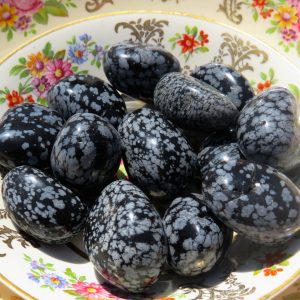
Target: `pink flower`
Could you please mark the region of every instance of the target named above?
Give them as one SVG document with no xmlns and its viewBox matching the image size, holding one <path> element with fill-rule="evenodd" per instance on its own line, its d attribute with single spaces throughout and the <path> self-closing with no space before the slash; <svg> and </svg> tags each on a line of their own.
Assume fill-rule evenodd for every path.
<svg viewBox="0 0 300 300">
<path fill-rule="evenodd" d="M 67 61 L 65 61 L 61 59 L 57 59 L 53 61 L 49 61 L 46 66 L 46 75 L 45 75 L 49 83 L 52 85 L 61 79 L 65 77 L 69 76 L 73 74 L 73 72 L 71 69 L 71 64 Z"/>
<path fill-rule="evenodd" d="M 44 76 L 40 77 L 42 78 L 37 78 L 37 77 L 32 80 L 32 85 L 34 86 L 34 90 L 35 94 L 39 96 L 40 97 L 45 97 L 50 87 L 50 85 L 46 77 Z"/>
<path fill-rule="evenodd" d="M 298 0 L 289 0 L 288 3 L 292 6 L 296 8 L 297 10 L 298 21 L 292 28 L 298 32 L 300 32 L 300 1 Z"/>
<path fill-rule="evenodd" d="M 298 36 L 297 31 L 296 31 L 293 29 L 288 29 L 286 28 L 282 30 L 281 33 L 283 39 L 288 42 L 292 41 L 296 41 L 298 38 Z"/>
<path fill-rule="evenodd" d="M 7 2 L 12 6 L 14 6 L 17 10 L 18 14 L 22 15 L 27 14 L 32 14 L 34 13 L 43 7 L 43 5 L 44 5 L 42 0 L 8 0 Z"/>
<path fill-rule="evenodd" d="M 102 298 L 117 299 L 115 300 L 122 299 L 114 296 L 109 292 L 101 285 L 97 283 L 90 283 L 78 281 L 76 284 L 72 284 L 72 288 L 79 294 L 90 299 L 100 299 Z"/>
<path fill-rule="evenodd" d="M 16 28 L 21 30 L 23 31 L 27 29 L 28 29 L 29 25 L 31 22 L 31 17 L 29 16 L 24 15 L 22 16 L 15 22 L 15 26 Z"/>
</svg>

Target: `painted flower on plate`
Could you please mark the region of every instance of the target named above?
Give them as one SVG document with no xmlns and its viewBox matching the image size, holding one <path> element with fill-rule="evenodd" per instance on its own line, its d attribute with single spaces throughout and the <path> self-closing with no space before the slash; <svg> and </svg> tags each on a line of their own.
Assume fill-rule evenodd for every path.
<svg viewBox="0 0 300 300">
<path fill-rule="evenodd" d="M 46 66 L 46 77 L 48 81 L 51 85 L 54 84 L 61 79 L 65 77 L 69 76 L 73 74 L 73 72 L 71 69 L 72 65 L 68 61 L 61 59 L 57 59 L 52 61 L 51 62 L 50 60 Z"/>
<path fill-rule="evenodd" d="M 50 85 L 50 84 L 45 76 L 43 76 L 40 78 L 37 77 L 32 80 L 32 84 L 34 88 L 34 92 L 37 96 L 41 97 L 45 97 L 47 93 L 47 92 L 51 86 Z"/>
<path fill-rule="evenodd" d="M 92 36 L 86 33 L 84 34 L 80 36 L 79 35 L 79 40 L 84 42 L 86 45 L 92 38 Z"/>
<path fill-rule="evenodd" d="M 267 268 L 263 270 L 264 274 L 264 276 L 276 276 L 278 272 L 282 272 L 283 270 L 283 268 L 271 267 L 273 268 Z"/>
<path fill-rule="evenodd" d="M 41 52 L 39 52 L 35 54 L 31 54 L 28 56 L 27 67 L 32 75 L 37 77 L 41 77 L 44 73 L 46 70 L 46 65 L 49 59 Z"/>
<path fill-rule="evenodd" d="M 18 18 L 17 11 L 15 7 L 11 6 L 7 3 L 4 3 L 0 5 L 0 27 L 13 27 Z"/>
<path fill-rule="evenodd" d="M 12 6 L 16 8 L 19 15 L 20 14 L 32 14 L 41 9 L 44 5 L 43 1 L 41 0 L 8 0 L 7 2 Z"/>
<path fill-rule="evenodd" d="M 28 29 L 31 22 L 31 17 L 29 16 L 24 15 L 20 17 L 15 23 L 15 27 L 20 30 L 23 31 L 27 30 Z"/>
<path fill-rule="evenodd" d="M 73 63 L 80 64 L 82 64 L 88 60 L 88 51 L 85 45 L 76 43 L 77 44 L 71 45 L 70 44 L 69 49 L 68 54 L 71 59 Z"/>
<path fill-rule="evenodd" d="M 279 27 L 284 28 L 290 28 L 297 23 L 298 19 L 297 13 L 297 9 L 295 7 L 288 5 L 283 5 L 279 7 L 277 12 L 274 15 L 275 20 L 278 22 Z"/>
<path fill-rule="evenodd" d="M 31 273 L 27 273 L 28 278 L 33 281 L 37 283 L 41 282 L 40 281 L 39 276 L 34 275 L 36 274 Z"/>
<path fill-rule="evenodd" d="M 35 260 L 32 260 L 30 264 L 31 268 L 34 270 L 39 269 L 43 270 L 47 267 L 45 265 Z"/>
<path fill-rule="evenodd" d="M 54 288 L 64 288 L 66 287 L 68 283 L 67 282 L 64 278 L 53 273 L 49 273 L 51 274 L 46 274 L 42 276 L 42 278 L 45 284 L 50 286 Z"/>
<path fill-rule="evenodd" d="M 79 294 L 85 297 L 92 299 L 102 299 L 98 297 L 101 295 L 101 297 L 108 297 L 108 298 L 112 296 L 107 290 L 105 290 L 103 286 L 97 283 L 91 283 L 78 281 L 77 283 L 73 284 L 72 283 L 72 288 Z M 114 296 L 113 300 L 115 298 Z"/>
<path fill-rule="evenodd" d="M 191 54 L 194 50 L 194 48 L 201 44 L 200 43 L 200 42 L 196 40 L 195 39 L 194 35 L 190 34 L 183 34 L 182 37 L 182 39 L 177 41 L 177 44 L 181 46 L 182 48 L 182 53 L 190 52 Z"/>
</svg>

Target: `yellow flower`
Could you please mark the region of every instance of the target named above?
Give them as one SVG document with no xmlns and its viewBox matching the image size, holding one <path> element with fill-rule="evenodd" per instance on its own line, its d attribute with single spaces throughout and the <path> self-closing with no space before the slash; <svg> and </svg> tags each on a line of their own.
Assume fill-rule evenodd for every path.
<svg viewBox="0 0 300 300">
<path fill-rule="evenodd" d="M 48 61 L 48 58 L 44 56 L 41 52 L 36 53 L 38 54 L 30 54 L 28 57 L 28 59 L 27 66 L 31 74 L 37 77 L 41 77 L 46 69 L 46 65 Z"/>
<path fill-rule="evenodd" d="M 297 9 L 294 7 L 287 5 L 283 5 L 278 8 L 278 12 L 274 15 L 275 20 L 278 22 L 280 27 L 283 28 L 283 27 L 288 28 L 292 27 L 293 25 L 297 23 L 298 19 L 297 14 Z"/>
<path fill-rule="evenodd" d="M 8 3 L 3 3 L 5 4 L 0 5 L 0 27 L 12 27 L 14 26 L 14 22 L 18 19 L 18 17 L 16 13 L 16 9 L 15 7 L 11 7 Z"/>
</svg>

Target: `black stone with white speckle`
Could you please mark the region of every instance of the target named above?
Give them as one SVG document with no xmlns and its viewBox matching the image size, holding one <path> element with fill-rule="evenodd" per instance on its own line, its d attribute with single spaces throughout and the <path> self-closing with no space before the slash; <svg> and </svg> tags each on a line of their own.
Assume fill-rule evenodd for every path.
<svg viewBox="0 0 300 300">
<path fill-rule="evenodd" d="M 122 180 L 119 180 L 112 183 L 105 188 L 91 210 L 88 218 L 84 232 L 84 237 L 85 247 L 90 259 L 94 265 L 96 269 L 104 278 L 120 288 L 134 292 L 140 292 L 155 282 L 159 275 L 166 258 L 167 249 L 165 236 L 162 221 L 159 215 L 153 207 L 144 193 L 130 182 Z"/>
<path fill-rule="evenodd" d="M 186 139 L 179 130 L 160 113 L 148 108 L 143 108 L 126 115 L 119 127 L 119 132 L 121 137 L 124 163 L 130 179 L 145 192 L 152 196 L 169 197 L 173 197 L 180 192 L 188 184 L 192 177 L 196 164 L 196 155 L 192 150 Z"/>
<path fill-rule="evenodd" d="M 221 64 L 209 63 L 204 65 L 197 67 L 191 72 L 191 76 L 203 81 L 218 90 L 223 94 L 229 97 L 236 107 L 240 110 L 242 109 L 248 100 L 254 97 L 254 91 L 249 82 L 242 74 L 236 71 L 232 68 L 228 66 Z"/>
<path fill-rule="evenodd" d="M 16 106 L 8 110 L 3 116 L 0 122 L 0 164 L 9 170 L 20 165 L 29 165 L 44 168 L 49 166 L 51 150 L 57 135 L 63 124 L 63 120 L 56 111 L 38 104 L 25 103 Z"/>
<path fill-rule="evenodd" d="M 100 187 L 113 178 L 117 171 L 121 160 L 121 144 L 119 134 L 115 128 L 102 118 L 97 115 L 89 113 L 78 113 L 71 117 L 60 132 L 54 144 L 51 155 L 51 165 L 54 175 L 62 181 L 67 183 L 73 187 L 82 188 Z"/>
<path fill-rule="evenodd" d="M 167 73 L 172 72 L 176 72 L 181 70 L 180 64 L 176 57 L 164 49 L 158 46 L 140 43 L 136 43 L 129 41 L 125 41 L 112 46 L 106 53 L 103 62 L 104 71 L 111 84 L 120 91 L 134 98 L 151 101 L 153 100 L 153 94 L 155 86 L 161 77 Z"/>
<path fill-rule="evenodd" d="M 247 159 L 255 160 L 259 162 L 265 163 L 285 171 L 289 170 L 299 163 L 299 156 L 298 152 L 300 137 L 300 125 L 298 120 L 297 101 L 295 98 L 287 89 L 279 87 L 275 87 L 262 92 L 251 100 L 244 108 L 240 114 L 237 123 L 237 133 L 238 143 L 242 152 Z"/>
<path fill-rule="evenodd" d="M 74 114 L 87 112 L 96 114 L 102 117 L 114 126 L 117 127 L 126 112 L 125 102 L 119 93 L 110 85 L 99 78 L 89 75 L 72 75 L 61 80 L 50 89 L 47 95 L 47 98 L 49 106 L 59 112 L 64 119 L 66 120 Z"/>
<path fill-rule="evenodd" d="M 154 96 L 154 105 L 169 118 L 182 128 L 204 130 L 218 130 L 227 129 L 230 125 L 234 125 L 238 114 L 238 110 L 228 97 L 225 96 L 215 89 L 205 83 L 198 80 L 190 76 L 179 73 L 169 73 L 160 80 L 155 89 Z"/>
<path fill-rule="evenodd" d="M 218 146 L 216 147 L 210 146 L 203 149 L 198 155 L 198 163 L 202 177 L 204 177 L 208 171 L 212 168 L 215 168 L 218 164 L 231 160 L 236 160 L 241 159 L 243 158 L 239 149 L 238 145 L 235 143 L 230 143 L 232 144 Z"/>
<path fill-rule="evenodd" d="M 56 244 L 66 243 L 80 231 L 83 227 L 88 213 L 87 206 L 67 188 L 41 171 L 29 166 L 19 166 L 10 171 L 4 178 L 2 186 L 2 194 L 5 207 L 15 224 L 23 231 L 39 240 L 47 243 Z"/>
<path fill-rule="evenodd" d="M 209 171 L 204 178 L 202 183 L 205 200 L 206 205 L 231 229 L 255 242 L 266 244 L 275 244 L 285 241 L 294 235 L 300 228 L 300 191 L 287 177 L 272 167 L 242 160 L 231 160 L 222 163 Z"/>
<path fill-rule="evenodd" d="M 195 276 L 210 270 L 223 259 L 231 243 L 232 237 L 232 231 L 219 221 L 202 202 L 203 198 L 201 194 L 190 194 L 189 196 L 176 198 L 169 207 L 164 216 L 163 222 L 168 244 L 169 252 L 168 257 L 171 268 L 178 274 L 188 276 Z"/>
</svg>

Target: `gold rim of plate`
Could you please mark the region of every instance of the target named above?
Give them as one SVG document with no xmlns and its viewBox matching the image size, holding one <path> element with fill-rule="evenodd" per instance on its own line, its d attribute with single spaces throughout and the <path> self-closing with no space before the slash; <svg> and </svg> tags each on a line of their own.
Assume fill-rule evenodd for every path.
<svg viewBox="0 0 300 300">
<path fill-rule="evenodd" d="M 260 40 L 245 32 L 227 24 L 223 23 L 207 17 L 180 11 L 156 10 L 126 10 L 124 11 L 112 12 L 99 14 L 92 16 L 79 19 L 59 25 L 36 36 L 18 47 L 13 51 L 0 60 L 0 67 L 2 63 L 3 63 L 16 53 L 30 44 L 39 39 L 52 33 L 64 28 L 90 20 L 98 19 L 106 17 L 121 15 L 134 14 L 155 14 L 184 16 L 205 21 L 229 28 L 233 30 L 242 34 L 258 40 L 266 46 L 270 48 L 280 56 L 292 64 L 290 60 L 285 56 L 278 52 L 278 50 Z M 284 290 L 294 282 L 300 275 L 300 267 L 294 274 L 270 292 L 266 294 L 257 300 L 266 300 Z M 17 286 L 12 282 L 6 278 L 3 274 L 0 274 L 0 282 L 9 288 L 17 294 L 27 300 L 35 300 L 36 298 L 26 292 Z"/>
</svg>

